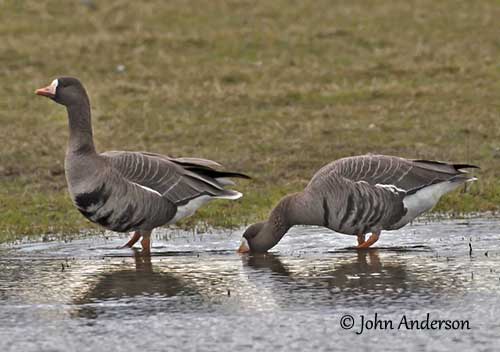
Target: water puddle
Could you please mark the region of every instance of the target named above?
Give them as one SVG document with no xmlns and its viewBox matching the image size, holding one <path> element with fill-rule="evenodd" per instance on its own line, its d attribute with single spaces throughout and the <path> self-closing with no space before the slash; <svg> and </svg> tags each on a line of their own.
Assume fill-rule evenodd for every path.
<svg viewBox="0 0 500 352">
<path fill-rule="evenodd" d="M 489 350 L 495 347 L 500 337 L 500 221 L 491 218 L 413 224 L 395 232 L 383 233 L 375 248 L 363 251 L 352 250 L 356 238 L 332 233 L 322 228 L 296 227 L 267 255 L 251 256 L 235 254 L 242 231 L 212 233 L 203 235 L 163 229 L 154 234 L 152 258 L 144 258 L 139 251 L 117 248 L 127 240 L 125 236 L 113 234 L 83 237 L 69 241 L 30 242 L 0 246 L 0 351 L 92 351 L 117 349 L 158 351 L 171 350 L 280 350 L 295 351 L 369 350 L 375 344 L 387 351 L 415 349 L 449 350 L 451 345 L 463 349 Z M 431 319 L 468 321 L 470 329 L 409 329 L 399 326 L 402 319 L 426 320 L 428 313 Z M 342 324 L 346 315 L 353 317 L 354 326 L 349 329 Z"/>
</svg>

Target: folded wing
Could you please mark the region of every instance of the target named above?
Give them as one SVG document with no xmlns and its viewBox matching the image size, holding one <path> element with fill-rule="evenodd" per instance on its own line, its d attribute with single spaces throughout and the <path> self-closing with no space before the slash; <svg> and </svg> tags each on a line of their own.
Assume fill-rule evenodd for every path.
<svg viewBox="0 0 500 352">
<path fill-rule="evenodd" d="M 331 164 L 330 171 L 336 171 L 344 177 L 353 181 L 364 181 L 372 185 L 386 185 L 393 186 L 405 191 L 410 194 L 415 192 L 425 187 L 442 182 L 455 180 L 460 181 L 464 181 L 471 178 L 464 169 L 471 168 L 477 168 L 477 166 L 465 164 L 450 164 L 436 161 L 424 160 L 411 160 L 392 156 L 372 155 L 365 155 L 363 156 L 345 158 Z"/>
<path fill-rule="evenodd" d="M 196 198 L 206 195 L 214 198 L 235 199 L 241 197 L 241 193 L 223 188 L 227 183 L 224 179 L 231 177 L 250 178 L 243 174 L 215 170 L 214 167 L 221 166 L 217 163 L 206 159 L 190 158 L 172 158 L 158 154 L 138 152 L 131 152 L 114 151 L 100 154 L 109 161 L 110 166 L 121 174 L 123 178 L 144 188 L 157 192 L 162 196 L 179 206 L 183 205 Z"/>
</svg>

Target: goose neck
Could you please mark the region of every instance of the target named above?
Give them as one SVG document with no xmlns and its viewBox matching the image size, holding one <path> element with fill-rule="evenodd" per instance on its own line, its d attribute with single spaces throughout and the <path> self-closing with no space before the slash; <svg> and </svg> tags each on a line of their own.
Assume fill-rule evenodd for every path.
<svg viewBox="0 0 500 352">
<path fill-rule="evenodd" d="M 90 106 L 87 101 L 80 104 L 74 104 L 67 107 L 69 123 L 69 136 L 68 151 L 69 153 L 84 154 L 94 154 L 96 153 L 93 140 L 93 135 L 91 121 Z"/>
</svg>

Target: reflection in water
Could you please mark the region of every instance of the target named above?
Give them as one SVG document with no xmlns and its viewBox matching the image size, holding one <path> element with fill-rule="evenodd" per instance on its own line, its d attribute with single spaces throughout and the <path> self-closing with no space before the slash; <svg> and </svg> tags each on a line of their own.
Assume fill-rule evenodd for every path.
<svg viewBox="0 0 500 352">
<path fill-rule="evenodd" d="M 275 273 L 285 276 L 289 276 L 291 274 L 287 267 L 285 266 L 279 258 L 279 256 L 271 253 L 266 254 L 242 255 L 242 260 L 244 264 L 255 269 L 261 269 L 263 268 L 268 269 Z"/>
<path fill-rule="evenodd" d="M 144 258 L 139 255 L 130 258 L 130 251 L 115 249 L 124 239 L 86 236 L 79 241 L 28 243 L 0 248 L 0 351 L 79 350 L 115 350 L 118 345 L 133 350 L 165 350 L 165 346 L 177 351 L 212 350 L 242 351 L 247 350 L 356 350 L 373 342 L 388 351 L 404 345 L 411 349 L 443 350 L 454 344 L 459 351 L 498 345 L 499 288 L 500 242 L 498 221 L 477 220 L 472 228 L 456 222 L 417 225 L 420 236 L 406 236 L 416 227 L 412 224 L 393 237 L 388 247 L 359 252 L 342 250 L 352 242 L 339 236 L 326 236 L 321 229 L 300 228 L 282 241 L 276 250 L 281 255 L 239 256 L 230 249 L 238 246 L 240 235 L 215 234 L 201 238 L 183 234 L 164 242 L 165 253 L 155 250 L 156 257 Z M 356 316 L 377 312 L 380 317 L 397 319 L 403 313 L 414 318 L 422 318 L 429 310 L 435 318 L 471 319 L 471 331 L 386 331 L 358 336 L 339 327 L 339 316 L 348 313 Z M 469 241 L 475 252 L 469 257 Z"/>
<path fill-rule="evenodd" d="M 287 298 L 288 300 L 301 299 L 298 293 L 303 292 L 315 292 L 311 295 L 309 303 L 324 303 L 333 301 L 340 303 L 354 300 L 359 304 L 370 304 L 376 296 L 380 303 L 391 302 L 405 296 L 419 297 L 419 301 L 414 303 L 419 305 L 426 301 L 430 301 L 439 297 L 439 293 L 451 288 L 458 292 L 461 285 L 449 277 L 445 279 L 438 272 L 418 269 L 412 271 L 407 266 L 407 261 L 397 255 L 382 255 L 377 248 L 363 251 L 354 251 L 340 257 L 332 257 L 330 261 L 323 258 L 316 260 L 303 260 L 299 258 L 284 258 L 285 264 L 278 255 L 271 254 L 246 256 L 241 257 L 244 265 L 255 270 L 255 274 L 249 274 L 248 278 L 256 282 L 265 278 L 273 283 L 279 297 L 281 289 L 293 290 L 294 294 Z M 413 260 L 419 259 L 415 256 Z"/>
<path fill-rule="evenodd" d="M 223 309 L 235 310 L 242 308 L 257 311 L 266 311 L 298 306 L 315 306 L 319 307 L 349 304 L 355 302 L 356 306 L 365 305 L 370 306 L 375 297 L 380 305 L 388 305 L 396 303 L 404 297 L 415 298 L 406 301 L 406 305 L 419 305 L 439 298 L 440 294 L 452 286 L 457 294 L 460 287 L 455 280 L 445 279 L 436 271 L 420 270 L 418 265 L 412 270 L 408 269 L 406 259 L 397 254 L 380 253 L 377 248 L 363 251 L 355 251 L 320 258 L 282 257 L 272 254 L 231 257 L 242 262 L 243 267 L 236 269 L 229 259 L 209 262 L 188 260 L 184 265 L 175 264 L 177 257 L 170 257 L 167 262 L 151 262 L 151 257 L 142 257 L 138 251 L 134 255 L 134 268 L 128 263 L 111 266 L 105 271 L 89 277 L 83 289 L 75 291 L 76 296 L 73 300 L 77 317 L 96 318 L 102 314 L 114 314 L 123 315 L 123 310 L 136 315 L 154 314 L 160 312 L 177 312 L 189 310 L 208 311 Z M 222 274 L 227 266 L 234 267 L 232 272 Z M 420 259 L 414 255 L 413 261 Z"/>
<path fill-rule="evenodd" d="M 73 302 L 78 307 L 77 316 L 89 318 L 96 318 L 104 307 L 98 303 L 114 301 L 118 303 L 118 307 L 127 304 L 127 310 L 139 310 L 143 314 L 151 313 L 156 311 L 154 305 L 146 305 L 134 306 L 132 302 L 134 297 L 153 297 L 157 300 L 167 297 L 186 296 L 197 294 L 197 290 L 188 283 L 184 282 L 180 277 L 165 271 L 154 271 L 150 256 L 142 256 L 140 251 L 134 251 L 134 259 L 135 267 L 131 269 L 129 264 L 124 264 L 120 267 L 111 271 L 105 272 L 91 278 L 90 288 L 82 294 L 76 297 Z M 125 266 L 125 270 L 120 268 Z"/>
</svg>

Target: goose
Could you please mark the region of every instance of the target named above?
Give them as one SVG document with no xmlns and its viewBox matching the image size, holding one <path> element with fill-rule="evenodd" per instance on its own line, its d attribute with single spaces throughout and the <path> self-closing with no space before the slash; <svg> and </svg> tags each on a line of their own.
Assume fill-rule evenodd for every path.
<svg viewBox="0 0 500 352">
<path fill-rule="evenodd" d="M 65 172 L 69 193 L 73 203 L 83 216 L 109 230 L 119 232 L 133 232 L 132 237 L 123 247 L 131 247 L 142 238 L 141 243 L 144 255 L 150 253 L 151 244 L 150 237 L 154 228 L 174 223 L 195 213 L 198 208 L 214 199 L 236 200 L 243 196 L 240 192 L 224 188 L 234 184 L 229 178 L 240 178 L 249 179 L 250 177 L 241 173 L 215 170 L 222 166 L 214 161 L 198 158 L 176 158 L 148 152 L 112 151 L 97 154 L 93 140 L 90 103 L 85 89 L 77 78 L 69 77 L 61 77 L 52 81 L 50 85 L 35 91 L 36 95 L 45 96 L 66 107 L 69 121 L 69 139 L 65 159 Z"/>
<path fill-rule="evenodd" d="M 275 246 L 293 225 L 311 225 L 322 226 L 339 233 L 356 236 L 358 241 L 357 249 L 366 249 L 378 240 L 382 230 L 395 230 L 404 226 L 423 213 L 433 208 L 442 196 L 467 182 L 475 182 L 476 178 L 468 175 L 465 169 L 478 167 L 474 165 L 462 164 L 453 164 L 428 160 L 412 160 L 394 156 L 368 154 L 338 159 L 321 168 L 312 178 L 303 191 L 285 196 L 270 213 L 268 220 L 251 225 L 245 231 L 238 251 L 242 253 L 249 252 L 265 252 Z M 364 240 L 367 233 L 372 233 L 368 240 Z"/>
</svg>

